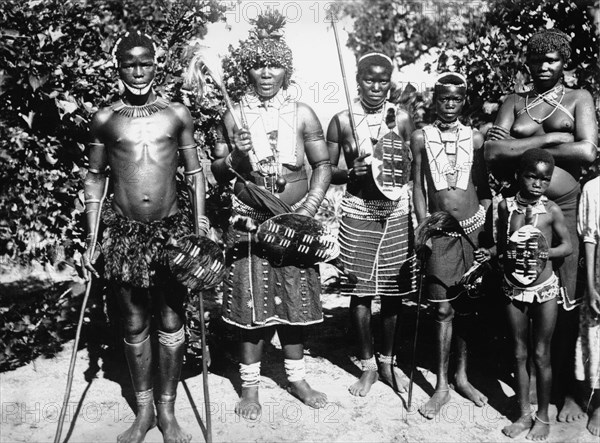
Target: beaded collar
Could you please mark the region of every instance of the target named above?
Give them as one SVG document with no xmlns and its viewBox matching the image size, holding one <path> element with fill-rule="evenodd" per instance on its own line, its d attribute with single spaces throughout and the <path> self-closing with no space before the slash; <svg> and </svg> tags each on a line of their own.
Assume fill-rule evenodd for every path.
<svg viewBox="0 0 600 443">
<path fill-rule="evenodd" d="M 375 114 L 379 112 L 384 108 L 386 101 L 387 100 L 383 100 L 379 105 L 373 106 L 369 105 L 363 101 L 361 97 L 360 102 L 360 103 L 364 110 L 366 114 Z"/>
<path fill-rule="evenodd" d="M 433 124 L 433 125 L 442 131 L 454 130 L 458 128 L 460 124 L 461 123 L 457 120 L 456 120 L 452 122 L 444 122 L 438 119 L 437 118 Z"/>
<path fill-rule="evenodd" d="M 153 102 L 138 106 L 125 104 L 121 99 L 111 107 L 112 110 L 120 115 L 130 118 L 147 117 L 165 109 L 169 106 L 169 100 L 158 96 Z"/>
</svg>

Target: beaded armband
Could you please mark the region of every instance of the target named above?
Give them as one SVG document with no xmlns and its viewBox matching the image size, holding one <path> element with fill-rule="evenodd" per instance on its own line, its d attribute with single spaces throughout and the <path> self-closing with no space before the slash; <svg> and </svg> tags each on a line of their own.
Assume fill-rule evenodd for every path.
<svg viewBox="0 0 600 443">
<path fill-rule="evenodd" d="M 182 151 L 191 149 L 195 149 L 197 148 L 197 144 L 190 144 L 188 145 L 180 146 L 179 145 L 178 150 Z"/>
</svg>

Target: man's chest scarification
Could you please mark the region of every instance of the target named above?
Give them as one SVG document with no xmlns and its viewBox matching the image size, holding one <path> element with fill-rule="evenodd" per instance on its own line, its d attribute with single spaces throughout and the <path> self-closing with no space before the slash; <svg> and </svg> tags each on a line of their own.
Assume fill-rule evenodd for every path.
<svg viewBox="0 0 600 443">
<path fill-rule="evenodd" d="M 116 141 L 115 145 L 120 154 L 126 156 L 131 161 L 143 163 L 154 163 L 162 160 L 167 153 L 172 151 L 175 152 L 172 148 L 177 141 L 170 135 L 170 129 L 164 120 L 160 121 L 152 118 L 142 118 L 130 120 L 127 125 L 122 125 L 121 129 L 115 135 Z"/>
</svg>

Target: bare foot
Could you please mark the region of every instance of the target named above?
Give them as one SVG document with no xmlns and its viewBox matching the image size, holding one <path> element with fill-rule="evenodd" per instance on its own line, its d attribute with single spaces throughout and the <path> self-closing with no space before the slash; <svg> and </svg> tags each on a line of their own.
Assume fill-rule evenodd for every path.
<svg viewBox="0 0 600 443">
<path fill-rule="evenodd" d="M 297 382 L 291 382 L 287 388 L 289 392 L 300 400 L 305 404 L 313 408 L 317 409 L 325 407 L 327 403 L 327 397 L 324 393 L 314 390 L 310 386 L 305 380 L 302 380 Z"/>
<path fill-rule="evenodd" d="M 153 402 L 145 405 L 138 405 L 138 410 L 134 421 L 131 427 L 117 437 L 117 443 L 126 443 L 143 442 L 148 431 L 156 426 L 157 422 Z"/>
<path fill-rule="evenodd" d="M 361 376 L 358 381 L 351 385 L 348 389 L 351 394 L 355 396 L 359 396 L 363 397 L 368 394 L 372 386 L 378 379 L 378 372 L 369 370 L 367 371 L 363 371 Z"/>
<path fill-rule="evenodd" d="M 600 436 L 600 407 L 599 407 L 594 410 L 594 411 L 590 417 L 587 426 L 588 431 L 595 436 Z"/>
<path fill-rule="evenodd" d="M 446 404 L 450 399 L 449 387 L 444 389 L 437 389 L 427 403 L 426 403 L 419 408 L 419 412 L 427 419 L 433 419 L 439 412 L 444 404 Z"/>
<path fill-rule="evenodd" d="M 502 429 L 502 433 L 510 438 L 514 438 L 525 431 L 530 430 L 533 425 L 533 420 L 531 412 L 527 412 L 517 419 L 516 421 Z"/>
<path fill-rule="evenodd" d="M 157 406 L 158 426 L 163 435 L 163 439 L 165 443 L 188 443 L 191 441 L 192 435 L 186 432 L 181 428 L 176 419 L 174 413 L 174 401 L 163 403 L 158 403 Z"/>
<path fill-rule="evenodd" d="M 379 379 L 383 382 L 391 387 L 396 392 L 401 393 L 405 393 L 407 389 L 409 381 L 400 370 L 400 369 L 391 364 L 384 363 L 380 363 L 379 374 Z"/>
<path fill-rule="evenodd" d="M 580 420 L 587 415 L 585 413 L 576 401 L 570 396 L 566 396 L 565 401 L 557 417 L 557 421 L 562 422 L 566 422 L 568 423 Z"/>
<path fill-rule="evenodd" d="M 235 407 L 235 413 L 248 420 L 254 421 L 260 418 L 262 408 L 259 402 L 258 387 L 247 387 L 249 388 L 242 387 L 242 394 L 239 401 Z"/>
<path fill-rule="evenodd" d="M 538 441 L 542 441 L 547 439 L 550 431 L 550 425 L 547 415 L 541 419 L 536 416 L 534 422 L 533 426 L 529 432 L 526 437 L 527 440 Z"/>
<path fill-rule="evenodd" d="M 456 385 L 455 390 L 464 397 L 472 401 L 475 405 L 479 407 L 483 407 L 488 402 L 488 398 L 483 394 L 472 386 L 467 380 L 462 381 L 456 381 Z"/>
</svg>

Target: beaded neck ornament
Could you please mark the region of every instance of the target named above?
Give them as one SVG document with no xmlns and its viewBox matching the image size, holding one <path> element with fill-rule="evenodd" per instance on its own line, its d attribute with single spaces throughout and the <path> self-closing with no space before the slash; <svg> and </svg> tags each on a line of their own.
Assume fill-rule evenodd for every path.
<svg viewBox="0 0 600 443">
<path fill-rule="evenodd" d="M 562 102 L 565 95 L 565 87 L 560 83 L 551 89 L 540 94 L 534 89 L 532 90 L 535 95 L 535 99 L 529 103 L 529 95 L 527 94 L 525 98 L 525 111 L 530 118 L 539 125 L 549 118 L 560 108 L 564 109 Z M 538 118 L 531 115 L 530 110 L 544 102 L 545 102 L 554 107 L 552 111 L 542 118 Z"/>
<path fill-rule="evenodd" d="M 165 109 L 169 106 L 169 101 L 166 99 L 158 96 L 153 102 L 138 106 L 125 104 L 123 100 L 119 100 L 116 104 L 112 106 L 112 110 L 120 115 L 130 118 L 146 117 L 152 115 Z"/>
</svg>

